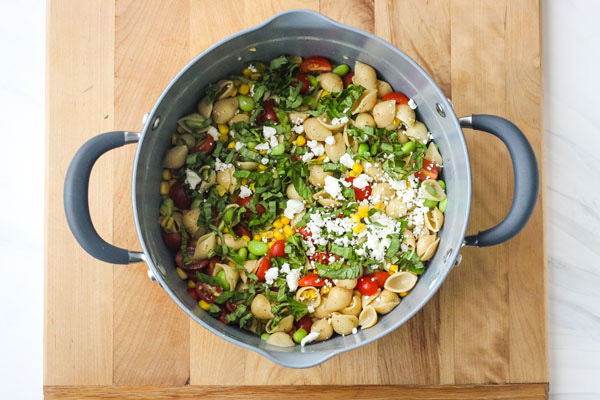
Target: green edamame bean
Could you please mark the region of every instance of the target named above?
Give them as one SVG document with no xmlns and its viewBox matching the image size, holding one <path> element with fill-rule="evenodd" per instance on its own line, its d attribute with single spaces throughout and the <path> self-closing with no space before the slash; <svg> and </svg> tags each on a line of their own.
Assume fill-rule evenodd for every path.
<svg viewBox="0 0 600 400">
<path fill-rule="evenodd" d="M 193 120 L 191 119 L 186 119 L 185 122 L 186 126 L 190 128 L 191 129 L 200 129 L 204 128 L 204 121 Z"/>
<path fill-rule="evenodd" d="M 263 333 L 261 336 L 261 340 L 266 341 L 270 336 L 271 335 L 267 333 Z"/>
<path fill-rule="evenodd" d="M 226 274 L 224 270 L 221 270 L 216 276 L 215 278 L 217 282 L 224 290 L 228 291 L 230 288 L 229 282 L 227 280 Z"/>
<path fill-rule="evenodd" d="M 257 260 L 258 258 L 259 257 L 251 253 L 249 254 L 248 255 L 248 259 L 251 260 Z"/>
<path fill-rule="evenodd" d="M 369 146 L 367 143 L 363 143 L 359 145 L 358 150 L 358 155 L 361 156 L 365 156 L 369 151 Z"/>
<path fill-rule="evenodd" d="M 192 209 L 199 208 L 202 201 L 200 200 L 202 199 L 194 199 L 191 204 L 190 209 Z"/>
<path fill-rule="evenodd" d="M 249 147 L 247 148 L 254 149 L 257 145 L 258 143 L 253 141 L 249 142 L 248 142 L 247 146 Z"/>
<path fill-rule="evenodd" d="M 244 262 L 247 259 L 248 253 L 246 248 L 244 247 L 243 247 L 238 250 L 238 255 Z"/>
<path fill-rule="evenodd" d="M 310 85 L 314 87 L 318 87 L 318 81 L 316 77 L 312 75 L 308 75 L 309 81 L 310 81 Z"/>
<path fill-rule="evenodd" d="M 426 199 L 423 204 L 426 207 L 431 208 L 435 208 L 433 207 L 437 206 L 438 203 L 439 202 L 427 199 Z"/>
<path fill-rule="evenodd" d="M 401 148 L 401 152 L 404 154 L 409 154 L 415 149 L 416 145 L 417 144 L 413 141 L 409 141 L 405 143 L 404 143 Z"/>
<path fill-rule="evenodd" d="M 437 181 L 441 188 L 444 190 L 446 189 L 446 185 L 444 181 L 443 180 L 439 180 Z"/>
<path fill-rule="evenodd" d="M 370 153 L 371 155 L 375 155 L 378 149 L 378 145 L 377 143 L 373 143 L 370 148 Z"/>
<path fill-rule="evenodd" d="M 160 210 L 160 214 L 163 216 L 169 216 L 173 213 L 174 207 L 174 203 L 172 199 L 170 198 L 165 198 L 162 203 L 159 210 Z"/>
<path fill-rule="evenodd" d="M 307 333 L 305 329 L 304 328 L 300 328 L 294 332 L 293 337 L 294 342 L 299 343 L 301 343 L 302 339 L 307 336 Z"/>
<path fill-rule="evenodd" d="M 332 72 L 337 75 L 339 76 L 343 76 L 347 74 L 349 71 L 349 66 L 345 64 L 341 64 L 333 68 Z"/>
<path fill-rule="evenodd" d="M 249 252 L 254 255 L 259 256 L 265 255 L 268 251 L 269 249 L 267 243 L 262 242 L 262 241 L 253 240 L 249 242 L 248 247 Z"/>
<path fill-rule="evenodd" d="M 285 146 L 282 142 L 271 149 L 271 154 L 276 156 L 279 155 L 283 154 L 285 151 Z"/>
<path fill-rule="evenodd" d="M 255 104 L 254 99 L 248 96 L 240 95 L 239 97 L 238 95 L 239 108 L 243 111 L 250 111 L 254 108 Z"/>
<path fill-rule="evenodd" d="M 439 202 L 438 209 L 443 213 L 445 213 L 447 206 L 447 198 L 444 198 L 443 200 Z"/>
</svg>

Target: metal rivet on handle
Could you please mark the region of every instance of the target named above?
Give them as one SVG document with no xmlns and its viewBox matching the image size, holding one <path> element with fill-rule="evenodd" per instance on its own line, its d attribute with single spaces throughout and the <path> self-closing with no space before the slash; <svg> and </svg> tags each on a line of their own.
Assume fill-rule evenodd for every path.
<svg viewBox="0 0 600 400">
<path fill-rule="evenodd" d="M 153 272 L 149 269 L 147 271 L 148 278 L 152 281 L 155 282 L 156 280 L 156 278 Z"/>
<path fill-rule="evenodd" d="M 451 255 L 451 254 L 453 250 L 452 249 L 448 249 L 443 258 L 443 263 L 446 263 Z"/>
<path fill-rule="evenodd" d="M 461 263 L 462 259 L 462 254 L 458 253 L 460 254 L 458 254 L 453 267 L 457 267 Z"/>
<path fill-rule="evenodd" d="M 444 110 L 442 105 L 438 103 L 436 103 L 436 110 L 440 116 L 445 118 L 446 116 L 446 114 Z"/>
<path fill-rule="evenodd" d="M 144 126 L 149 116 L 149 113 L 145 113 L 143 116 L 142 121 L 142 123 Z"/>
<path fill-rule="evenodd" d="M 154 120 L 152 127 L 153 130 L 157 129 L 159 127 L 160 123 L 160 118 L 158 115 Z"/>
</svg>

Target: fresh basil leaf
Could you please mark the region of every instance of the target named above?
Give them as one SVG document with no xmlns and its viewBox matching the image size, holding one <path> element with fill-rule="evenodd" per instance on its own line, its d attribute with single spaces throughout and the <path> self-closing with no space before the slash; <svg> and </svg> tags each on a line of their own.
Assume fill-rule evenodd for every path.
<svg viewBox="0 0 600 400">
<path fill-rule="evenodd" d="M 343 247 L 333 243 L 331 246 L 330 252 L 339 256 L 345 259 L 351 260 L 350 259 L 354 258 L 354 250 L 351 248 Z"/>
<path fill-rule="evenodd" d="M 303 317 L 308 313 L 308 309 L 306 305 L 298 301 L 293 298 L 291 298 L 289 302 L 289 311 L 294 317 L 296 321 L 300 320 Z"/>
<path fill-rule="evenodd" d="M 283 56 L 279 56 L 279 57 L 272 59 L 269 66 L 272 69 L 277 69 L 281 67 L 283 65 L 288 63 L 288 61 L 287 57 Z"/>
<path fill-rule="evenodd" d="M 328 265 L 326 265 L 319 263 L 315 263 L 319 276 L 334 279 L 353 279 L 358 277 L 360 273 L 360 269 L 358 264 L 354 263 L 348 266 L 344 266 L 343 259 L 336 262 Z"/>
<path fill-rule="evenodd" d="M 390 245 L 386 253 L 386 258 L 390 259 L 399 251 L 401 242 L 400 238 L 398 235 L 394 235 L 391 239 Z"/>
</svg>

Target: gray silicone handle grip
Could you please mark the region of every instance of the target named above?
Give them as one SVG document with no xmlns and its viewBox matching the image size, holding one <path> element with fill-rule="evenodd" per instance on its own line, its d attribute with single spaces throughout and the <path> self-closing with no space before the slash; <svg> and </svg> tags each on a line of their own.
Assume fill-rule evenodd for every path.
<svg viewBox="0 0 600 400">
<path fill-rule="evenodd" d="M 143 253 L 129 251 L 112 245 L 103 240 L 94 228 L 89 211 L 88 194 L 89 179 L 93 166 L 99 157 L 108 151 L 139 140 L 139 134 L 121 131 L 114 131 L 101 134 L 89 140 L 77 151 L 68 168 L 65 180 L 63 197 L 66 217 L 71 231 L 78 242 L 89 254 L 98 259 L 113 264 L 127 264 L 134 262 L 143 261 Z"/>
<path fill-rule="evenodd" d="M 535 155 L 529 142 L 521 130 L 511 122 L 503 118 L 491 115 L 482 114 L 460 119 L 461 126 L 487 132 L 499 138 L 506 146 L 512 159 L 514 179 L 514 193 L 511 207 L 506 217 L 499 224 L 476 235 L 466 236 L 465 241 L 466 245 L 482 247 L 497 245 L 510 239 L 521 231 L 528 221 L 534 209 L 537 200 L 539 189 L 539 171 Z"/>
</svg>

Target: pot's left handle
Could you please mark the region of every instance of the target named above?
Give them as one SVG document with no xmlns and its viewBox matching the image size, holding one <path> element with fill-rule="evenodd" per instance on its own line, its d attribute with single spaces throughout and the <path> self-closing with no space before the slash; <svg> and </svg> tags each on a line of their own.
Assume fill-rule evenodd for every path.
<svg viewBox="0 0 600 400">
<path fill-rule="evenodd" d="M 70 229 L 82 248 L 95 258 L 108 263 L 117 264 L 126 264 L 144 261 L 144 253 L 129 251 L 112 245 L 103 240 L 94 228 L 89 211 L 88 194 L 89 179 L 93 166 L 100 156 L 110 150 L 132 143 L 136 143 L 140 138 L 140 134 L 135 132 L 114 131 L 101 134 L 89 140 L 77 151 L 70 164 L 66 175 L 63 194 L 65 213 Z"/>
</svg>

